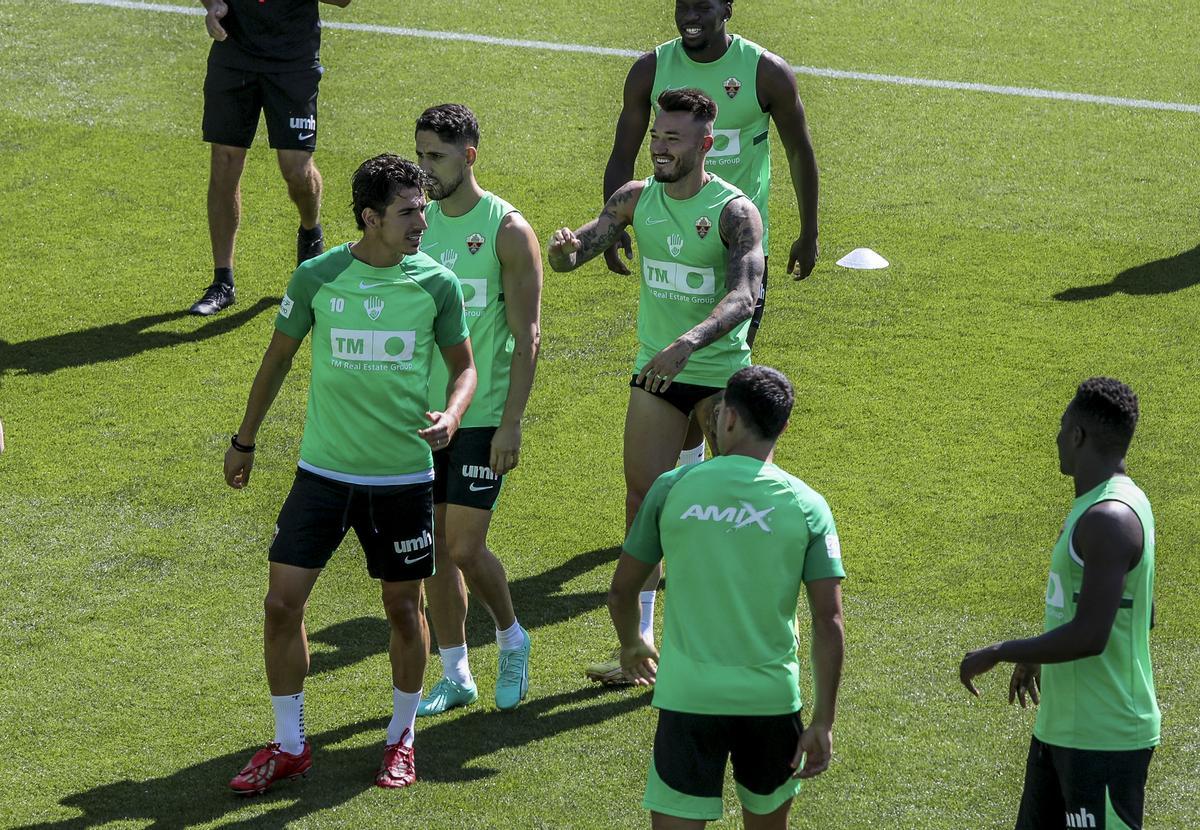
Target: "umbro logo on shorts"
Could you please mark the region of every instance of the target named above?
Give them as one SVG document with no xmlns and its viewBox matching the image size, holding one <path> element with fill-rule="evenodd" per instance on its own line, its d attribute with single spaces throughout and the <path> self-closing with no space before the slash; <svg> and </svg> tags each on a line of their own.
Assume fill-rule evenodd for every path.
<svg viewBox="0 0 1200 830">
<path fill-rule="evenodd" d="M 681 520 L 694 519 L 701 521 L 712 521 L 732 524 L 734 529 L 739 529 L 754 525 L 768 533 L 772 531 L 767 522 L 766 517 L 776 508 L 772 507 L 760 510 L 749 502 L 741 501 L 741 507 L 723 507 L 712 505 L 704 506 L 697 504 L 692 505 L 680 516 Z"/>
</svg>

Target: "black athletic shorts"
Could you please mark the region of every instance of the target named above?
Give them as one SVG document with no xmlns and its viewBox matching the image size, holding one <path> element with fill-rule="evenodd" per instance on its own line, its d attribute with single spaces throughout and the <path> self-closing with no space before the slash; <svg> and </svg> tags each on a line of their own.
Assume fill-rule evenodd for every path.
<svg viewBox="0 0 1200 830">
<path fill-rule="evenodd" d="M 459 428 L 448 446 L 433 453 L 434 471 L 433 504 L 449 504 L 471 507 L 489 511 L 493 509 L 498 498 L 503 479 L 490 469 L 490 451 L 492 439 L 496 431 L 495 427 Z"/>
<path fill-rule="evenodd" d="M 1144 793 L 1153 748 L 1129 751 L 1102 751 L 1071 749 L 1046 744 L 1033 737 L 1028 755 L 1023 793 L 1015 830 L 1059 830 L 1063 828 L 1094 828 L 1102 830 L 1142 830 Z"/>
<path fill-rule="evenodd" d="M 258 125 L 260 112 L 265 112 L 270 147 L 279 150 L 300 150 L 312 152 L 316 149 L 318 87 L 323 71 L 321 67 L 277 73 L 263 73 L 229 68 L 209 61 L 204 88 L 203 137 L 206 142 L 246 148 L 251 146 Z"/>
<path fill-rule="evenodd" d="M 645 387 L 638 383 L 638 377 L 635 373 L 631 378 L 630 387 L 642 389 L 650 394 L 662 399 L 676 408 L 686 416 L 690 416 L 699 402 L 723 391 L 723 387 L 713 387 L 688 383 L 672 382 L 665 391 L 652 392 Z"/>
<path fill-rule="evenodd" d="M 269 561 L 312 569 L 324 568 L 350 527 L 354 529 L 366 556 L 368 573 L 374 578 L 389 582 L 419 580 L 434 574 L 433 539 L 433 482 L 391 486 L 353 485 L 336 481 L 298 468 L 292 488 L 281 509 L 269 553 Z"/>
<path fill-rule="evenodd" d="M 750 327 L 756 329 L 760 326 L 765 309 L 766 294 L 767 288 L 767 273 L 768 259 L 764 256 L 764 271 L 759 293 L 750 323 Z"/>
</svg>

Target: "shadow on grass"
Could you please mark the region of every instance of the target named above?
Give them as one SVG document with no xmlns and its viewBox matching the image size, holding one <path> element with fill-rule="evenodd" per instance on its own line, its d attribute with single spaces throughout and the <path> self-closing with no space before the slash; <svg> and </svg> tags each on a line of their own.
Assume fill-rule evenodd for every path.
<svg viewBox="0 0 1200 830">
<path fill-rule="evenodd" d="M 1071 288 L 1055 294 L 1055 299 L 1062 301 L 1086 301 L 1110 296 L 1119 293 L 1135 296 L 1173 293 L 1200 283 L 1200 244 L 1192 249 L 1173 256 L 1157 260 L 1127 269 L 1119 274 L 1109 283 Z"/>
<path fill-rule="evenodd" d="M 190 332 L 146 331 L 152 327 L 189 316 L 186 310 L 142 316 L 123 323 L 114 323 L 62 334 L 14 343 L 0 340 L 0 374 L 49 374 L 58 370 L 120 360 L 149 350 L 200 341 L 225 334 L 238 328 L 266 310 L 278 305 L 279 298 L 264 297 L 251 306 L 212 318 Z"/>
<path fill-rule="evenodd" d="M 573 579 L 606 563 L 614 563 L 620 552 L 619 546 L 583 552 L 544 573 L 510 582 L 510 589 L 514 607 L 523 626 L 531 630 L 560 623 L 574 618 L 605 605 L 606 592 L 562 593 L 563 587 Z M 360 617 L 335 624 L 309 635 L 310 642 L 332 647 L 314 652 L 311 657 L 310 675 L 337 670 L 376 654 L 387 653 L 389 629 L 380 609 L 379 616 Z M 485 608 L 477 601 L 472 603 L 468 617 L 467 642 L 471 648 L 495 642 L 494 626 Z"/>
<path fill-rule="evenodd" d="M 487 779 L 499 771 L 477 761 L 492 753 L 522 746 L 628 713 L 650 702 L 649 694 L 591 688 L 531 699 L 511 713 L 500 713 L 481 706 L 469 714 L 429 726 L 422 720 L 417 733 L 418 786 L 414 794 L 391 793 L 380 797 L 419 797 L 421 782 L 455 783 Z M 60 804 L 83 812 L 79 817 L 26 826 L 20 830 L 83 830 L 118 821 L 150 821 L 151 828 L 180 828 L 215 822 L 247 803 L 227 790 L 228 781 L 258 747 L 249 747 L 196 764 L 165 776 L 144 781 L 123 780 L 62 798 Z M 310 735 L 314 748 L 314 766 L 307 779 L 280 783 L 262 798 L 269 813 L 220 825 L 227 828 L 276 827 L 340 805 L 373 788 L 374 775 L 380 761 L 387 718 L 381 717 Z M 377 737 L 366 746 L 338 747 L 339 743 L 366 735 Z M 579 756 L 580 774 L 585 774 L 586 760 Z"/>
</svg>

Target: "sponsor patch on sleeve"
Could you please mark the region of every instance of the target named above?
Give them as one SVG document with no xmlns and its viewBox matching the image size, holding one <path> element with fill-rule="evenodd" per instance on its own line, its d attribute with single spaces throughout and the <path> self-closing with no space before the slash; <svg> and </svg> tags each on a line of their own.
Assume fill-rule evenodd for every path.
<svg viewBox="0 0 1200 830">
<path fill-rule="evenodd" d="M 280 315 L 285 318 L 289 318 L 294 305 L 294 301 L 286 293 L 282 299 L 280 307 Z"/>
<path fill-rule="evenodd" d="M 829 559 L 841 559 L 841 553 L 839 537 L 835 534 L 827 534 L 825 537 L 825 543 Z"/>
</svg>

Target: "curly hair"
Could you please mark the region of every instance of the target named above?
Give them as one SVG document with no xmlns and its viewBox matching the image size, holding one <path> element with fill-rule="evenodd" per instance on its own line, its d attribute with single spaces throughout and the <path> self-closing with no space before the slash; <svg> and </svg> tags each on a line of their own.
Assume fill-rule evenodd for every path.
<svg viewBox="0 0 1200 830">
<path fill-rule="evenodd" d="M 443 104 L 426 109 L 417 120 L 415 131 L 431 131 L 437 134 L 443 141 L 463 147 L 469 146 L 479 147 L 480 133 L 477 118 L 468 107 L 458 104 Z"/>
<path fill-rule="evenodd" d="M 352 181 L 352 205 L 358 230 L 365 230 L 365 223 L 362 217 L 363 211 L 369 207 L 381 215 L 402 189 L 425 189 L 425 175 L 416 163 L 393 154 L 385 153 L 366 160 L 357 168 Z"/>
<path fill-rule="evenodd" d="M 1106 377 L 1093 377 L 1084 381 L 1078 386 L 1072 405 L 1076 413 L 1092 431 L 1099 445 L 1106 449 L 1123 452 L 1127 449 L 1132 439 L 1139 417 L 1139 404 L 1138 397 L 1129 386 L 1117 380 Z"/>
<path fill-rule="evenodd" d="M 794 388 L 783 372 L 765 366 L 757 365 L 739 369 L 728 381 L 724 394 L 724 405 L 733 407 L 753 428 L 763 439 L 775 439 L 782 433 L 789 419 L 794 403 Z"/>
</svg>

